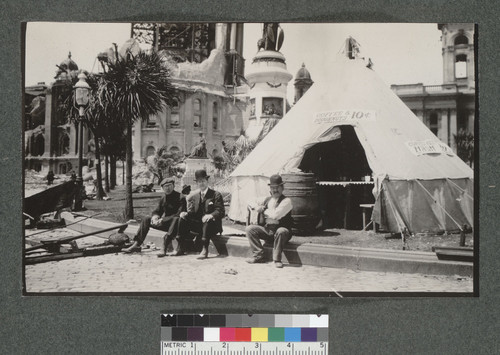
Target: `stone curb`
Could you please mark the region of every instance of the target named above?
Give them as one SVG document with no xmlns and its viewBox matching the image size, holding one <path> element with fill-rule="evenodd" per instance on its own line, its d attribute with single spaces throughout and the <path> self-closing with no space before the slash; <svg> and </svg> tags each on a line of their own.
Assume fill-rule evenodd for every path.
<svg viewBox="0 0 500 355">
<path fill-rule="evenodd" d="M 344 268 L 363 271 L 396 272 L 403 273 L 415 273 L 437 275 L 455 275 L 473 277 L 473 264 L 469 262 L 438 260 L 436 254 L 431 252 L 404 251 L 353 247 L 348 247 L 314 244 L 298 244 L 291 242 L 285 247 L 283 260 L 293 264 L 300 264 L 325 267 Z M 223 235 L 214 237 L 210 246 L 210 252 L 216 254 L 227 255 L 239 257 L 252 257 L 248 242 L 244 236 L 235 236 Z M 115 223 L 93 219 L 87 219 L 79 223 L 66 227 L 79 232 L 86 233 L 116 225 Z M 157 248 L 162 248 L 164 232 L 151 229 L 144 243 L 153 243 Z M 83 218 L 75 217 L 72 213 L 64 212 L 62 216 L 68 224 Z M 138 230 L 139 224 L 130 224 L 125 233 L 132 237 Z M 266 258 L 271 260 L 272 246 L 264 245 Z M 105 239 L 115 231 L 95 235 Z"/>
</svg>

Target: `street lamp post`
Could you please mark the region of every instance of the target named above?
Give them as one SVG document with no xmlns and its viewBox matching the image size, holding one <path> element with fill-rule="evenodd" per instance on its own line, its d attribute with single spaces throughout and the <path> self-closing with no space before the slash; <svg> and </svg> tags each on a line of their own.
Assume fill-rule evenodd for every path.
<svg viewBox="0 0 500 355">
<path fill-rule="evenodd" d="M 78 76 L 79 81 L 73 87 L 75 95 L 74 95 L 76 106 L 78 106 L 79 111 L 78 128 L 79 137 L 78 140 L 78 175 L 76 180 L 77 188 L 77 192 L 75 198 L 75 204 L 74 211 L 81 211 L 83 206 L 82 200 L 83 178 L 82 174 L 83 154 L 83 122 L 85 111 L 85 109 L 88 105 L 89 101 L 90 87 L 86 81 L 87 76 L 83 73 L 80 73 Z"/>
</svg>

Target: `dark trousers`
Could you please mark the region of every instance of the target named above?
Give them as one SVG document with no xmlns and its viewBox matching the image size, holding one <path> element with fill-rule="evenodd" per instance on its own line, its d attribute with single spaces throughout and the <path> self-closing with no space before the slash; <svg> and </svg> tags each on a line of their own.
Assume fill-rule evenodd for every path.
<svg viewBox="0 0 500 355">
<path fill-rule="evenodd" d="M 257 225 L 250 225 L 246 227 L 246 235 L 253 253 L 253 258 L 262 258 L 264 255 L 264 250 L 260 240 L 265 240 L 266 242 L 273 243 L 273 261 L 281 261 L 282 256 L 282 252 L 287 242 L 292 238 L 292 234 L 287 228 L 281 227 L 277 229 L 273 236 L 272 232 L 261 226 Z"/>
<path fill-rule="evenodd" d="M 167 232 L 164 238 L 164 244 L 165 248 L 176 236 L 178 231 L 180 217 L 167 217 L 163 218 L 161 224 L 153 227 L 151 225 L 151 217 L 147 217 L 142 220 L 138 231 L 134 239 L 139 245 L 142 245 L 148 233 L 150 228 L 161 230 Z"/>
<path fill-rule="evenodd" d="M 197 234 L 195 241 L 196 248 L 199 249 L 200 243 L 202 247 L 208 248 L 211 238 L 216 235 L 217 231 L 215 220 L 211 220 L 205 223 L 201 222 L 201 220 L 188 219 L 184 219 L 180 218 L 179 221 L 178 233 L 177 237 L 178 245 L 179 250 L 186 250 L 187 248 L 186 243 L 191 239 L 190 232 L 193 232 Z"/>
</svg>

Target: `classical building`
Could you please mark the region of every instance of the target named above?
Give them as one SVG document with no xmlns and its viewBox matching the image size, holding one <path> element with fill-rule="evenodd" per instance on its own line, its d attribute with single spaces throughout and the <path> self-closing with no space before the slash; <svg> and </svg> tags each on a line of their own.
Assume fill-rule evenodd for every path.
<svg viewBox="0 0 500 355">
<path fill-rule="evenodd" d="M 461 130 L 467 133 L 474 134 L 475 107 L 475 79 L 474 56 L 474 24 L 457 24 L 439 24 L 438 29 L 442 31 L 443 85 L 423 85 L 422 83 L 402 85 L 392 85 L 391 88 L 440 140 L 447 144 L 456 152 L 457 148 L 454 136 Z"/>
<path fill-rule="evenodd" d="M 25 87 L 24 100 L 25 107 L 24 122 L 24 129 L 25 169 L 32 169 L 46 174 L 50 169 L 56 174 L 66 174 L 72 170 L 76 171 L 78 162 L 78 127 L 69 122 L 62 109 L 63 92 L 72 86 L 72 82 L 78 74 L 78 66 L 71 58 L 71 52 L 58 66 L 54 82 L 47 86 L 44 82 L 33 86 Z M 90 134 L 84 127 L 83 151 L 86 156 L 89 152 Z"/>
<path fill-rule="evenodd" d="M 167 108 L 159 114 L 152 116 L 146 121 L 136 123 L 133 132 L 133 153 L 136 160 L 152 155 L 159 147 L 166 146 L 170 151 L 200 157 L 215 156 L 222 150 L 222 142 L 234 140 L 239 136 L 244 124 L 243 117 L 247 109 L 247 100 L 239 97 L 244 68 L 243 49 L 243 23 L 133 23 L 132 28 L 132 37 L 143 47 L 151 47 L 167 55 L 172 71 L 172 83 L 177 90 L 175 105 Z"/>
<path fill-rule="evenodd" d="M 294 100 L 294 104 L 307 92 L 314 82 L 313 81 L 309 72 L 306 68 L 304 62 L 301 67 L 296 74 L 294 82 L 295 92 Z"/>
</svg>

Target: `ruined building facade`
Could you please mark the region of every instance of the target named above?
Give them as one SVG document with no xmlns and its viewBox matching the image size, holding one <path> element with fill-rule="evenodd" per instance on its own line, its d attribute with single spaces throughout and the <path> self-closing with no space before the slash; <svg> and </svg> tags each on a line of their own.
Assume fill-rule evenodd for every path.
<svg viewBox="0 0 500 355">
<path fill-rule="evenodd" d="M 42 83 L 25 88 L 24 99 L 24 145 L 25 169 L 32 169 L 45 174 L 51 170 L 56 174 L 67 174 L 72 170 L 76 171 L 78 162 L 78 127 L 69 122 L 62 107 L 63 91 L 71 89 L 73 80 L 78 74 L 78 66 L 71 58 L 71 53 L 58 67 L 54 82 L 49 85 Z M 84 131 L 83 147 L 84 159 L 92 160 L 91 136 L 87 129 L 83 127 Z"/>
<path fill-rule="evenodd" d="M 175 105 L 168 107 L 159 114 L 152 116 L 146 121 L 136 123 L 133 132 L 133 149 L 134 159 L 141 159 L 151 155 L 162 146 L 173 152 L 189 155 L 203 142 L 207 157 L 217 156 L 222 151 L 222 142 L 234 140 L 239 136 L 244 124 L 243 118 L 247 109 L 246 99 L 242 100 L 235 95 L 244 71 L 243 46 L 243 23 L 133 23 L 132 28 L 132 37 L 140 43 L 141 47 L 151 47 L 167 55 L 172 72 L 172 83 L 177 91 Z"/>
</svg>

